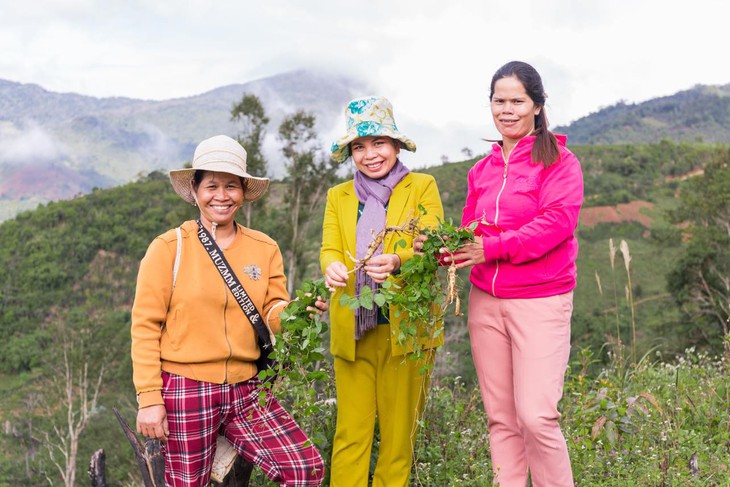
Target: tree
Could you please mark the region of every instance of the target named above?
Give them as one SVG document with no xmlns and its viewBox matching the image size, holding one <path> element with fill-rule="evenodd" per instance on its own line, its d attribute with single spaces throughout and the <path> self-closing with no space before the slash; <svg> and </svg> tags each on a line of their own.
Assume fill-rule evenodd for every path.
<svg viewBox="0 0 730 487">
<path fill-rule="evenodd" d="M 279 128 L 279 138 L 283 144 L 282 151 L 286 160 L 286 178 L 287 188 L 284 207 L 290 223 L 286 231 L 287 235 L 282 244 L 287 269 L 288 289 L 290 296 L 295 289 L 295 285 L 306 265 L 304 254 L 306 238 L 314 220 L 314 215 L 324 198 L 329 184 L 333 181 L 336 167 L 333 163 L 320 154 L 320 147 L 315 128 L 315 115 L 303 111 L 299 111 L 284 119 Z"/>
<path fill-rule="evenodd" d="M 55 465 L 67 487 L 71 487 L 75 485 L 76 466 L 78 457 L 79 439 L 97 409 L 97 400 L 101 388 L 104 371 L 104 366 L 100 368 L 98 377 L 95 383 L 89 382 L 89 362 L 84 362 L 78 368 L 74 367 L 68 353 L 68 349 L 64 347 L 63 356 L 64 367 L 60 374 L 61 404 L 65 414 L 65 422 L 60 425 L 53 424 L 54 437 L 46 432 L 46 444 L 51 462 Z M 59 451 L 64 459 L 58 462 L 55 455 Z"/>
<path fill-rule="evenodd" d="M 461 149 L 461 153 L 468 159 L 470 159 L 473 157 L 473 153 L 471 149 L 468 147 L 464 147 Z"/>
<path fill-rule="evenodd" d="M 262 177 L 267 174 L 267 162 L 262 151 L 263 142 L 266 132 L 266 127 L 270 120 L 266 115 L 265 111 L 260 99 L 254 94 L 245 93 L 240 101 L 232 106 L 231 113 L 231 121 L 240 123 L 242 127 L 236 138 L 247 151 L 247 170 L 249 174 Z M 252 211 L 254 205 L 261 210 L 265 209 L 264 197 L 256 202 L 244 203 L 243 212 L 246 226 L 251 227 Z"/>
<path fill-rule="evenodd" d="M 728 322 L 730 315 L 730 190 L 730 149 L 722 149 L 706 167 L 703 175 L 689 180 L 680 195 L 680 206 L 671 216 L 674 223 L 685 223 L 686 251 L 670 274 L 668 287 L 692 324 L 700 325 L 696 328 L 711 342 L 715 341 L 717 333 L 711 331 L 721 332 L 725 338 L 729 335 Z M 725 347 L 730 346 L 726 340 Z"/>
</svg>

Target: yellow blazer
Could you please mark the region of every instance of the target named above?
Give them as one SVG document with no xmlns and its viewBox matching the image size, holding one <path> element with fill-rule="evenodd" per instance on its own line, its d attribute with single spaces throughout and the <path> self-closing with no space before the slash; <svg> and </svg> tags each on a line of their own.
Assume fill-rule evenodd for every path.
<svg viewBox="0 0 730 487">
<path fill-rule="evenodd" d="M 359 203 L 354 188 L 354 179 L 329 189 L 323 225 L 323 238 L 320 256 L 321 269 L 323 273 L 332 262 L 339 261 L 345 264 L 350 271 L 354 267 L 354 263 L 347 254 L 356 255 L 356 228 Z M 395 187 L 389 201 L 386 217 L 386 225 L 399 225 L 420 213 L 419 205 L 424 207 L 427 212 L 421 219 L 421 226 L 436 226 L 439 220 L 444 218 L 442 205 L 435 179 L 429 175 L 417 173 L 409 173 Z M 343 292 L 354 296 L 354 274 L 352 274 L 346 286 L 337 290 L 332 296 L 330 302 L 331 341 L 330 347 L 333 355 L 349 361 L 355 361 L 355 318 L 354 311 L 340 304 L 340 297 Z M 394 253 L 398 255 L 402 263 L 413 256 L 412 236 L 398 234 L 388 234 L 384 241 L 383 253 Z M 394 315 L 394 310 L 390 309 L 389 318 L 392 338 L 397 334 L 400 319 Z M 409 347 L 397 345 L 396 340 L 391 338 L 392 355 L 401 355 L 410 351 Z M 443 332 L 438 337 L 428 340 L 423 344 L 433 348 L 443 344 Z M 406 247 L 395 249 L 395 243 L 402 239 L 406 240 Z"/>
</svg>

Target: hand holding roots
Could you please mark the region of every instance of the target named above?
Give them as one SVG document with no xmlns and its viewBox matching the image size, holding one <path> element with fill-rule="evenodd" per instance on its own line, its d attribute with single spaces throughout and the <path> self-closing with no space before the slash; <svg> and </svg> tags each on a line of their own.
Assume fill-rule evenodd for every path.
<svg viewBox="0 0 730 487">
<path fill-rule="evenodd" d="M 443 306 L 443 312 L 451 303 L 455 303 L 455 316 L 461 316 L 460 301 L 457 284 L 457 270 L 456 263 L 453 258 L 454 254 L 466 244 L 474 241 L 474 231 L 476 224 L 461 228 L 455 226 L 449 222 L 441 222 L 437 228 L 423 230 L 423 234 L 427 237 L 423 245 L 425 255 L 433 254 L 440 255 L 442 250 L 451 257 L 447 272 L 447 282 L 445 292 L 445 298 Z"/>
<path fill-rule="evenodd" d="M 407 219 L 402 225 L 394 225 L 386 226 L 375 235 L 373 231 L 373 238 L 368 246 L 365 254 L 361 259 L 357 259 L 351 255 L 346 249 L 346 254 L 355 264 L 354 268 L 347 273 L 352 273 L 358 271 L 371 259 L 377 250 L 383 243 L 387 235 L 391 233 L 406 234 L 414 236 L 419 234 L 420 230 L 419 226 L 420 216 L 416 217 L 411 217 L 412 211 Z"/>
<path fill-rule="evenodd" d="M 347 273 L 355 272 L 365 266 L 383 243 L 387 235 L 393 233 L 415 236 L 422 234 L 426 236 L 419 253 L 401 267 L 401 284 L 397 286 L 401 299 L 396 299 L 393 293 L 384 292 L 393 300 L 391 304 L 403 306 L 416 305 L 422 298 L 429 302 L 418 304 L 429 309 L 435 300 L 442 303 L 440 316 L 444 315 L 449 305 L 455 302 L 455 316 L 461 316 L 460 301 L 457 283 L 457 268 L 453 258 L 447 269 L 445 287 L 436 276 L 436 280 L 424 274 L 434 275 L 439 267 L 438 256 L 442 249 L 452 256 L 465 244 L 474 240 L 473 228 L 460 228 L 448 222 L 440 222 L 436 228 L 420 228 L 420 217 L 413 217 L 409 214 L 408 218 L 403 224 L 387 226 L 377 233 L 373 233 L 373 238 L 362 258 L 356 259 L 347 251 L 348 256 L 354 263 L 354 268 Z M 443 301 L 434 299 L 429 301 L 426 297 L 432 295 L 415 289 L 422 281 L 424 285 L 436 287 L 431 290 L 434 298 L 439 294 L 443 297 Z M 417 299 L 409 301 L 411 287 Z M 410 315 L 422 315 L 419 313 L 413 313 L 414 309 L 408 309 Z"/>
</svg>

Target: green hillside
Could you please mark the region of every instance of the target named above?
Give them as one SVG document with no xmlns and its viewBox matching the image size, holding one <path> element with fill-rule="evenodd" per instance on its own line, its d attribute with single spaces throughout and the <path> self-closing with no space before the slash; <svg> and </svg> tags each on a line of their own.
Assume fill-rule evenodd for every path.
<svg viewBox="0 0 730 487">
<path fill-rule="evenodd" d="M 92 382 L 103 368 L 103 385 L 96 418 L 81 439 L 77 480 L 83 478 L 88 457 L 99 447 L 106 450 L 109 476 L 114 485 L 130 485 L 135 467 L 130 450 L 108 409 L 116 405 L 130 421 L 135 411 L 129 354 L 129 325 L 137 265 L 150 241 L 161 232 L 197 215 L 194 208 L 183 203 L 171 188 L 165 175 L 154 173 L 142 181 L 43 206 L 0 224 L 0 337 L 0 423 L 7 425 L 0 437 L 0 486 L 27 484 L 27 479 L 57 478 L 57 472 L 42 447 L 45 435 L 63 412 L 57 389 L 59 374 L 63 373 L 64 353 L 71 364 L 87 365 Z M 675 197 L 688 182 L 686 176 L 701 171 L 724 146 L 663 142 L 654 145 L 572 147 L 583 163 L 586 185 L 585 217 L 580 226 L 579 286 L 576 290 L 573 341 L 577 361 L 582 348 L 590 347 L 598 364 L 610 362 L 605 353 L 620 335 L 623 344 L 631 342 L 631 321 L 636 322 L 638 356 L 655 349 L 669 360 L 689 346 L 718 353 L 722 351 L 721 336 L 698 323 L 688 323 L 667 289 L 667 277 L 686 250 L 680 231 L 669 219 L 669 212 L 678 205 Z M 434 383 L 458 376 L 465 379 L 467 391 L 474 387 L 465 317 L 450 317 L 446 349 L 440 356 Z M 425 169 L 437 178 L 447 216 L 458 222 L 465 196 L 467 172 L 477 159 Z M 277 208 L 284 189 L 283 183 L 273 184 L 267 208 L 258 208 L 253 225 L 276 238 L 281 219 Z M 627 304 L 625 288 L 629 283 L 620 253 L 612 270 L 609 256 L 609 238 L 618 246 L 623 238 L 631 251 L 631 290 L 635 303 L 633 309 Z M 634 219 L 625 214 L 621 221 L 601 220 L 602 210 L 640 201 L 647 203 Z M 321 225 L 314 225 L 315 231 L 308 237 L 309 277 L 317 274 L 317 257 Z M 462 293 L 466 300 L 467 274 L 461 274 Z M 715 440 L 729 449 L 730 440 Z"/>
<path fill-rule="evenodd" d="M 730 142 L 730 84 L 714 86 L 698 85 L 688 90 L 682 91 L 670 96 L 655 98 L 642 103 L 632 104 L 621 102 L 579 119 L 565 127 L 557 127 L 555 132 L 568 134 L 569 140 L 574 144 L 594 144 L 598 145 L 652 143 L 657 143 L 664 138 L 678 142 L 697 142 L 726 143 Z"/>
</svg>

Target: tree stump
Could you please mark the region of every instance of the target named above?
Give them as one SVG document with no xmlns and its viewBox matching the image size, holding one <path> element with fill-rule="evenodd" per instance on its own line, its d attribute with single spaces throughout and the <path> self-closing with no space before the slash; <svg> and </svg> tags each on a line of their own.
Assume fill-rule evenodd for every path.
<svg viewBox="0 0 730 487">
<path fill-rule="evenodd" d="M 92 455 L 89 466 L 88 474 L 91 481 L 91 487 L 107 487 L 105 472 L 105 454 L 103 449 L 98 450 Z"/>
<path fill-rule="evenodd" d="M 140 473 L 142 477 L 145 487 L 164 487 L 165 483 L 164 458 L 161 452 L 159 440 L 146 440 L 144 445 L 131 429 L 115 407 L 112 409 L 134 451 Z"/>
<path fill-rule="evenodd" d="M 147 439 L 143 445 L 139 439 L 114 406 L 112 409 L 134 451 L 140 473 L 145 487 L 165 487 L 165 467 L 164 458 L 160 449 L 160 441 Z M 221 487 L 248 487 L 254 466 L 252 463 L 247 462 L 240 456 L 236 455 L 232 465 L 221 482 L 212 481 L 214 486 Z M 102 484 L 92 484 L 92 487 L 106 487 L 106 483 Z M 101 470 L 103 476 L 104 461 L 102 457 Z M 103 449 L 99 451 L 103 457 Z"/>
<path fill-rule="evenodd" d="M 254 464 L 247 462 L 240 456 L 238 456 L 235 461 L 231 469 L 223 480 L 223 481 L 219 483 L 213 482 L 212 484 L 216 487 L 248 487 L 249 485 L 251 476 L 254 468 Z"/>
</svg>

